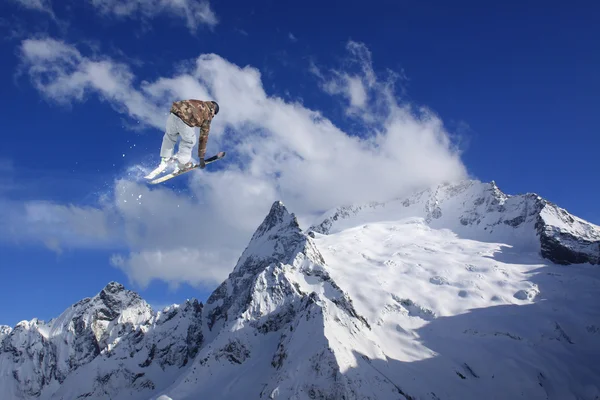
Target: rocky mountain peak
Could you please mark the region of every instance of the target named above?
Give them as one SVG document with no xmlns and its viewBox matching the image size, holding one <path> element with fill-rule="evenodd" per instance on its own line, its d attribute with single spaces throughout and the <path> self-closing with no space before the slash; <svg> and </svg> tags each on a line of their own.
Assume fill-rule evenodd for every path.
<svg viewBox="0 0 600 400">
<path fill-rule="evenodd" d="M 234 269 L 233 274 L 244 272 L 256 273 L 256 272 L 270 263 L 277 262 L 287 263 L 304 244 L 307 237 L 302 233 L 297 220 L 294 214 L 290 213 L 281 201 L 277 201 L 272 204 L 270 211 L 256 230 Z"/>
<path fill-rule="evenodd" d="M 1 343 L 4 338 L 5 337 L 11 333 L 12 329 L 11 327 L 4 325 L 0 325 L 0 346 L 1 344 Z"/>
<path fill-rule="evenodd" d="M 253 287 L 264 271 L 270 268 L 275 268 L 280 265 L 294 265 L 297 259 L 304 259 L 319 264 L 324 264 L 323 258 L 310 237 L 303 233 L 294 214 L 290 213 L 281 201 L 277 201 L 272 204 L 270 211 L 256 230 L 229 277 L 215 290 L 207 300 L 205 311 L 208 327 L 215 335 L 218 330 L 215 326 L 219 320 L 225 323 L 247 307 L 252 297 Z"/>
<path fill-rule="evenodd" d="M 122 284 L 115 282 L 109 282 L 99 293 L 96 298 L 92 299 L 92 303 L 95 303 L 101 307 L 98 310 L 98 317 L 110 320 L 114 319 L 126 309 L 130 307 L 138 305 L 144 308 L 150 308 L 141 297 L 135 292 L 126 289 Z"/>
<path fill-rule="evenodd" d="M 125 287 L 121 284 L 117 282 L 113 281 L 111 282 L 110 282 L 102 289 L 101 293 L 110 294 L 116 294 L 121 292 L 126 291 Z"/>
<path fill-rule="evenodd" d="M 269 212 L 255 232 L 252 239 L 254 240 L 276 232 L 288 231 L 291 233 L 300 232 L 300 228 L 297 220 L 294 214 L 289 213 L 289 212 L 285 206 L 280 200 L 273 203 Z"/>
<path fill-rule="evenodd" d="M 130 398 L 133 393 L 142 397 L 153 390 L 171 373 L 175 373 L 193 358 L 202 344 L 202 331 L 201 324 L 202 304 L 195 299 L 168 309 L 166 313 L 154 313 L 149 305 L 136 293 L 126 289 L 121 283 L 111 282 L 93 297 L 84 298 L 67 309 L 59 316 L 46 323 L 36 319 L 21 322 L 12 329 L 0 326 L 0 389 L 7 398 L 37 398 L 41 399 L 60 398 L 117 398 L 124 389 L 133 391 L 123 394 L 123 398 Z M 70 392 L 74 388 L 81 391 L 78 397 Z M 80 379 L 84 382 L 79 389 Z"/>
</svg>

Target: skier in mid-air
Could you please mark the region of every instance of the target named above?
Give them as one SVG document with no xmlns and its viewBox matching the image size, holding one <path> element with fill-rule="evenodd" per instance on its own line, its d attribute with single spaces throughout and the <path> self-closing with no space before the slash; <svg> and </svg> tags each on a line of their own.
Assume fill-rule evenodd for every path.
<svg viewBox="0 0 600 400">
<path fill-rule="evenodd" d="M 194 165 L 191 154 L 193 148 L 196 143 L 195 127 L 199 127 L 199 138 L 198 149 L 199 167 L 203 169 L 205 166 L 205 156 L 207 143 L 212 120 L 219 111 L 219 105 L 214 101 L 204 101 L 191 99 L 187 100 L 182 100 L 173 102 L 168 117 L 160 151 L 161 163 L 156 169 L 145 177 L 150 178 L 165 170 L 171 162 L 176 162 L 179 170 L 186 170 Z M 177 154 L 173 155 L 175 146 L 177 142 L 178 137 L 181 138 Z"/>
</svg>

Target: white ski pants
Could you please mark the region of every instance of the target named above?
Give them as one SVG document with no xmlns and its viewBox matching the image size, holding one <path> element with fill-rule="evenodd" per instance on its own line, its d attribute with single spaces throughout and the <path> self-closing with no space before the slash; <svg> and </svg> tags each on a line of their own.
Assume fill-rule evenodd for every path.
<svg viewBox="0 0 600 400">
<path fill-rule="evenodd" d="M 185 164 L 191 160 L 191 153 L 193 148 L 196 143 L 196 136 L 194 128 L 187 125 L 178 117 L 172 113 L 170 113 L 167 119 L 166 127 L 160 152 L 160 157 L 172 157 L 175 146 L 179 135 L 181 140 L 179 144 L 178 152 L 176 156 L 180 163 Z"/>
</svg>

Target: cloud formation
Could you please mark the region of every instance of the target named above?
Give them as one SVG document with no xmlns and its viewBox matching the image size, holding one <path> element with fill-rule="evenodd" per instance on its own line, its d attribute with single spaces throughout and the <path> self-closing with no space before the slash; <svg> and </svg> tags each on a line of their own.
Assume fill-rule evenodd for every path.
<svg viewBox="0 0 600 400">
<path fill-rule="evenodd" d="M 13 243 L 32 242 L 44 245 L 54 252 L 61 253 L 64 247 L 73 248 L 122 248 L 123 244 L 122 240 L 121 227 L 117 223 L 118 216 L 113 215 L 111 208 L 100 204 L 94 207 L 68 204 L 59 204 L 47 201 L 18 201 L 0 197 L 0 239 Z"/>
<path fill-rule="evenodd" d="M 56 39 L 47 38 L 45 39 L 28 39 L 23 41 L 20 48 L 22 66 L 27 72 L 31 80 L 32 85 L 47 99 L 62 104 L 70 104 L 74 102 L 84 102 L 89 95 L 97 95 L 106 100 L 119 112 L 123 112 L 124 107 L 128 115 L 141 121 L 146 125 L 161 127 L 164 123 L 165 110 L 161 114 L 158 108 L 145 101 L 143 93 L 132 86 L 134 77 L 128 66 L 114 61 L 106 57 L 84 57 L 76 48 Z"/>
<path fill-rule="evenodd" d="M 385 77 L 381 78 L 377 77 L 373 67 L 371 52 L 364 44 L 353 41 L 349 41 L 346 46 L 348 56 L 343 70 L 332 68 L 324 71 L 312 62 L 310 72 L 318 78 L 322 90 L 328 94 L 341 96 L 347 101 L 346 112 L 347 116 L 361 119 L 366 123 L 372 124 L 384 120 L 393 114 L 395 110 L 410 107 L 409 103 L 399 104 L 396 85 L 399 78 L 404 78 L 403 74 L 388 70 Z"/>
<path fill-rule="evenodd" d="M 195 32 L 200 25 L 205 25 L 211 28 L 217 25 L 219 21 L 216 15 L 212 9 L 209 2 L 205 0 L 88 0 L 104 15 L 111 15 L 119 18 L 134 17 L 140 17 L 144 19 L 151 19 L 160 14 L 169 14 L 184 20 L 187 27 L 190 31 Z"/>
<path fill-rule="evenodd" d="M 17 3 L 23 7 L 28 9 L 42 12 L 47 13 L 53 17 L 55 16 L 52 9 L 50 0 L 10 0 L 14 3 Z"/>
<path fill-rule="evenodd" d="M 399 102 L 394 91 L 394 73 L 380 79 L 374 70 L 368 49 L 360 43 L 348 42 L 348 60 L 353 70 L 312 68 L 323 91 L 344 101 L 350 117 L 360 121 L 360 131 L 351 133 L 343 131 L 317 110 L 265 93 L 259 70 L 250 66 L 240 67 L 215 54 L 201 54 L 189 68 L 176 75 L 138 84 L 128 66 L 104 57 L 85 56 L 73 46 L 53 39 L 33 39 L 22 42 L 20 58 L 34 85 L 46 98 L 62 103 L 84 102 L 87 96 L 99 96 L 118 112 L 157 128 L 157 152 L 170 101 L 183 98 L 215 99 L 222 107 L 213 123 L 208 148 L 209 155 L 224 148 L 230 155 L 218 170 L 207 169 L 187 174 L 188 192 L 184 194 L 171 191 L 164 186 L 151 187 L 123 177 L 116 178 L 113 191 L 100 201 L 95 209 L 36 204 L 36 216 L 43 216 L 56 208 L 53 237 L 68 245 L 85 245 L 59 233 L 69 226 L 81 227 L 81 218 L 87 218 L 86 230 L 78 229 L 82 237 L 94 237 L 97 242 L 112 242 L 118 237 L 128 250 L 114 254 L 111 263 L 124 270 L 135 283 L 144 286 L 157 278 L 175 285 L 182 283 L 216 285 L 227 276 L 252 234 L 275 200 L 282 200 L 306 227 L 325 210 L 345 204 L 393 198 L 442 181 L 462 179 L 468 174 L 442 121 L 431 111 Z M 33 237 L 39 223 L 48 232 L 48 220 L 34 217 L 28 212 L 29 235 Z M 132 166 L 132 170 L 144 170 L 144 166 Z M 17 220 L 9 226 L 19 230 Z"/>
</svg>

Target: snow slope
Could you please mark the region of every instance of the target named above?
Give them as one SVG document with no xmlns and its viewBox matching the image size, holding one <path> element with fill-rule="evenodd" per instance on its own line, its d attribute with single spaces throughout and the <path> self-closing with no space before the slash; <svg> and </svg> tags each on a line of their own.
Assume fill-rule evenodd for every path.
<svg viewBox="0 0 600 400">
<path fill-rule="evenodd" d="M 350 300 L 331 279 L 324 268 L 324 261 L 310 238 L 302 233 L 296 219 L 280 202 L 276 202 L 267 217 L 258 229 L 228 279 L 209 298 L 205 307 L 206 346 L 199 354 L 192 367 L 168 390 L 161 394 L 173 399 L 195 399 L 198 393 L 210 393 L 210 399 L 255 398 L 340 398 L 352 389 L 337 366 L 336 357 L 338 351 L 346 356 L 350 353 L 345 343 L 355 334 L 369 328 L 367 322 L 356 313 Z M 337 330 L 344 335 L 339 337 L 338 349 L 324 334 L 327 329 Z M 360 338 L 358 342 L 366 342 L 367 338 Z"/>
<path fill-rule="evenodd" d="M 10 398 L 71 399 L 80 398 L 109 399 L 347 399 L 600 399 L 600 306 L 600 269 L 593 265 L 598 228 L 533 195 L 507 197 L 492 184 L 465 182 L 455 186 L 445 185 L 403 200 L 344 208 L 330 212 L 323 221 L 304 232 L 282 202 L 275 202 L 227 278 L 203 304 L 194 300 L 155 313 L 138 295 L 113 282 L 95 297 L 79 302 L 51 322 L 25 321 L 13 328 L 0 328 L 0 391 Z M 575 256 L 584 257 L 585 264 L 572 264 Z M 548 253 L 562 264 L 550 261 Z M 544 249 L 544 240 L 553 241 Z"/>
<path fill-rule="evenodd" d="M 331 275 L 355 302 L 356 310 L 371 323 L 376 342 L 385 352 L 385 357 L 371 362 L 414 399 L 599 399 L 600 395 L 600 312 L 597 299 L 600 292 L 600 272 L 597 267 L 582 265 L 566 267 L 553 264 L 535 254 L 523 254 L 501 244 L 462 239 L 450 231 L 431 229 L 423 219 L 411 218 L 356 226 L 328 236 L 316 234 L 316 242 L 328 264 Z"/>
<path fill-rule="evenodd" d="M 528 194 L 513 196 L 505 194 L 498 188 L 495 182 L 483 183 L 476 181 L 466 181 L 455 184 L 445 184 L 422 191 L 408 198 L 360 205 L 344 206 L 328 212 L 322 217 L 320 222 L 311 227 L 310 231 L 326 234 L 339 231 L 363 223 L 411 217 L 422 217 L 430 227 L 437 229 L 449 229 L 464 238 L 482 241 L 504 243 L 524 251 L 534 251 L 551 261 L 562 264 L 583 263 L 600 264 L 600 227 L 572 215 L 565 210 L 535 194 Z"/>
<path fill-rule="evenodd" d="M 346 226 L 326 235 L 315 233 L 304 236 L 282 206 L 277 203 L 227 280 L 207 302 L 207 328 L 214 332 L 192 367 L 173 385 L 161 394 L 163 399 L 192 399 L 199 393 L 210 393 L 210 398 L 327 399 L 597 399 L 600 394 L 600 368 L 596 362 L 600 355 L 599 312 L 596 301 L 600 288 L 598 268 L 587 265 L 565 267 L 550 263 L 535 252 L 524 252 L 504 244 L 462 238 L 448 229 L 433 229 L 423 217 L 393 219 L 393 213 L 386 216 L 387 221 Z"/>
</svg>

